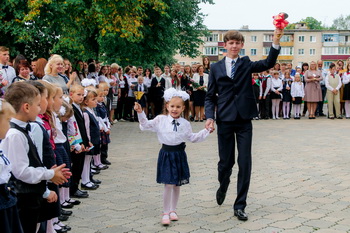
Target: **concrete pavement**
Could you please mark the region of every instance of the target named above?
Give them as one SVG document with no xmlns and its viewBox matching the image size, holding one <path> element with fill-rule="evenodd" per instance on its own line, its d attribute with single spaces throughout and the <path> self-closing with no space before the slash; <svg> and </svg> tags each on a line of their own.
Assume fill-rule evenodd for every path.
<svg viewBox="0 0 350 233">
<path fill-rule="evenodd" d="M 71 232 L 85 233 L 160 232 L 191 232 L 195 233 L 224 232 L 267 232 L 271 233 L 284 232 L 316 232 L 323 233 L 350 232 L 350 120 L 330 120 L 323 117 L 315 120 L 304 119 L 296 120 L 267 120 L 253 121 L 254 128 L 253 151 L 253 167 L 251 184 L 246 211 L 249 215 L 248 222 L 241 222 L 233 216 L 232 205 L 235 199 L 237 166 L 235 165 L 226 199 L 222 206 L 216 205 L 215 194 L 218 187 L 217 174 L 218 151 L 216 133 L 211 134 L 205 142 L 195 144 L 187 143 L 187 151 L 191 174 L 190 184 L 182 186 L 178 208 L 179 221 L 165 227 L 160 224 L 162 208 L 162 196 L 163 186 L 155 182 L 157 156 L 160 146 L 155 133 L 139 131 L 138 123 L 119 122 L 112 127 L 112 140 L 109 151 L 109 159 L 113 164 L 106 170 L 95 177 L 103 182 L 98 190 L 90 191 L 89 199 L 81 199 L 82 204 L 73 208 L 73 215 L 67 223 L 73 228 Z M 192 123 L 193 131 L 197 132 L 204 127 L 204 123 Z"/>
</svg>

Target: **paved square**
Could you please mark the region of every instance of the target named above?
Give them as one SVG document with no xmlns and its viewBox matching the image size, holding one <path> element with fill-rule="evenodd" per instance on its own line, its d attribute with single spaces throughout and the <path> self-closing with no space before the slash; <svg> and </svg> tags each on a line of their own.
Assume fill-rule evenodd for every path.
<svg viewBox="0 0 350 233">
<path fill-rule="evenodd" d="M 73 209 L 73 215 L 67 223 L 73 228 L 71 232 L 86 233 L 100 232 L 104 233 L 169 232 L 192 232 L 197 233 L 218 232 L 272 232 L 318 232 L 323 233 L 350 232 L 350 120 L 330 120 L 324 117 L 314 120 L 267 120 L 253 121 L 254 128 L 253 137 L 253 167 L 251 184 L 246 211 L 249 215 L 249 220 L 245 222 L 238 221 L 233 215 L 232 206 L 235 198 L 237 166 L 235 165 L 227 198 L 222 206 L 216 206 L 215 193 L 218 187 L 217 172 L 218 153 L 216 132 L 210 135 L 205 142 L 195 144 L 187 143 L 187 151 L 191 174 L 190 184 L 182 186 L 178 208 L 179 220 L 164 228 L 160 223 L 162 208 L 162 196 L 163 186 L 155 182 L 157 156 L 160 146 L 155 133 L 139 131 L 138 123 L 119 122 L 112 127 L 112 142 L 109 147 L 109 159 L 113 164 L 106 170 L 95 177 L 103 181 L 98 190 L 88 192 L 91 197 L 82 200 L 82 204 Z M 197 132 L 204 127 L 204 123 L 192 123 L 193 131 Z"/>
</svg>

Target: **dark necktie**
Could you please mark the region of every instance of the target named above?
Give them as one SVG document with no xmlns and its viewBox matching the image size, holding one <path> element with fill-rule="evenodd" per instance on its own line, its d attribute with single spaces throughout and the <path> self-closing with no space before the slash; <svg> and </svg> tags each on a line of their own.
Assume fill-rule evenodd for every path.
<svg viewBox="0 0 350 233">
<path fill-rule="evenodd" d="M 233 60 L 232 59 L 231 66 L 231 79 L 234 79 L 235 69 L 235 63 L 237 63 Z"/>
<path fill-rule="evenodd" d="M 25 128 L 25 130 L 28 134 L 31 130 L 31 124 L 30 126 L 29 122 Z"/>
<path fill-rule="evenodd" d="M 173 131 L 176 131 L 177 133 L 177 126 L 181 125 L 174 119 L 172 122 L 172 123 L 174 126 Z"/>
</svg>

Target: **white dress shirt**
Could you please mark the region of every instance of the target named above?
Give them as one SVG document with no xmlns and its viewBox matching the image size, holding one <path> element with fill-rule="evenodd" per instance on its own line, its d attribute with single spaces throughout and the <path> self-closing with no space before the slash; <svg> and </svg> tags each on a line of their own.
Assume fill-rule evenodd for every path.
<svg viewBox="0 0 350 233">
<path fill-rule="evenodd" d="M 207 86 L 206 87 L 208 86 L 209 76 L 208 74 L 204 73 L 203 74 L 203 82 L 204 80 L 203 86 Z M 199 84 L 200 80 L 200 76 L 199 73 L 195 73 L 193 76 L 193 81 Z M 193 91 L 197 91 L 197 89 L 195 88 L 193 88 Z M 207 89 L 208 88 L 203 89 L 206 91 Z"/>
<path fill-rule="evenodd" d="M 9 180 L 11 176 L 11 164 L 8 158 L 4 155 L 2 151 L 0 149 L 0 184 L 4 184 L 8 183 Z"/>
<path fill-rule="evenodd" d="M 342 81 L 344 85 L 349 83 L 350 81 L 350 72 L 347 72 L 343 73 L 342 77 Z"/>
<path fill-rule="evenodd" d="M 270 90 L 273 92 L 277 91 L 275 90 L 282 91 L 283 87 L 282 80 L 278 78 L 279 79 L 271 78 L 271 83 Z M 276 88 L 278 89 L 275 89 Z"/>
<path fill-rule="evenodd" d="M 266 88 L 263 96 L 266 97 L 269 92 L 271 88 L 271 78 L 269 77 L 267 77 L 266 82 Z"/>
<path fill-rule="evenodd" d="M 291 95 L 293 98 L 298 97 L 300 97 L 304 98 L 305 93 L 304 92 L 304 85 L 301 81 L 299 82 L 293 82 L 291 86 Z"/>
<path fill-rule="evenodd" d="M 67 141 L 67 137 L 64 134 L 62 130 L 62 123 L 60 119 L 59 119 L 57 114 L 54 111 L 53 116 L 55 121 L 56 135 L 54 138 L 54 143 L 57 144 L 55 143 L 59 144 L 64 143 Z"/>
<path fill-rule="evenodd" d="M 39 183 L 43 180 L 50 180 L 54 175 L 54 170 L 48 169 L 44 167 L 38 167 L 34 168 L 29 166 L 29 160 L 28 156 L 29 148 L 28 141 L 25 135 L 21 132 L 14 128 L 10 128 L 6 135 L 5 139 L 2 141 L 0 146 L 2 150 L 8 157 L 13 166 L 12 167 L 12 172 L 15 177 L 20 180 L 26 183 L 31 184 L 35 184 Z M 10 121 L 16 124 L 20 127 L 25 128 L 28 123 L 14 118 Z"/>
<path fill-rule="evenodd" d="M 140 125 L 140 128 L 142 131 L 147 130 L 157 133 L 158 141 L 162 144 L 173 146 L 178 145 L 186 141 L 195 142 L 199 142 L 204 141 L 207 136 L 211 133 L 206 129 L 201 130 L 197 133 L 193 133 L 191 125 L 188 121 L 181 117 L 175 120 L 180 124 L 177 127 L 177 131 L 174 131 L 174 126 L 172 123 L 174 119 L 169 115 L 159 115 L 152 120 L 148 120 L 144 112 L 138 113 L 138 117 Z"/>
<path fill-rule="evenodd" d="M 328 74 L 325 79 L 325 85 L 327 89 L 327 90 L 332 91 L 335 89 L 338 91 L 339 91 L 340 87 L 341 89 L 342 83 L 340 76 L 338 74 L 334 74 L 334 77 L 334 78 L 333 77 L 333 76 L 330 75 L 332 74 Z M 338 84 L 335 88 L 331 86 L 329 80 L 330 79 L 335 79 L 337 79 L 338 83 Z"/>
<path fill-rule="evenodd" d="M 15 69 L 11 66 L 7 66 L 7 68 L 3 68 L 4 65 L 2 64 L 0 64 L 0 71 L 2 74 L 3 79 L 8 81 L 8 85 L 7 86 L 11 84 L 13 80 L 16 76 L 16 74 Z"/>
</svg>

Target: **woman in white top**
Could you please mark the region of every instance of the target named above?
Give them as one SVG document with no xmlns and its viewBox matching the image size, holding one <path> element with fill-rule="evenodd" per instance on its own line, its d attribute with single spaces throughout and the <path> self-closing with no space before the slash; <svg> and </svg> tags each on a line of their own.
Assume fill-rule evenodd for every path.
<svg viewBox="0 0 350 233">
<path fill-rule="evenodd" d="M 197 121 L 203 122 L 204 116 L 204 105 L 208 82 L 209 76 L 208 74 L 204 73 L 204 66 L 200 64 L 197 68 L 197 73 L 193 74 L 193 82 L 195 83 L 192 83 L 193 87 L 194 103 L 195 109 L 195 115 L 196 119 L 195 122 L 199 122 Z"/>
</svg>

